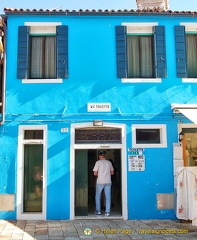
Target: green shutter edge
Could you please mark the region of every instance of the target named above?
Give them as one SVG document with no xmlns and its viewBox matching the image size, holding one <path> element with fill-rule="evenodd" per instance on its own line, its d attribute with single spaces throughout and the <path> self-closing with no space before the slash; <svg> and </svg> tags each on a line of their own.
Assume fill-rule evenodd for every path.
<svg viewBox="0 0 197 240">
<path fill-rule="evenodd" d="M 28 66 L 29 42 L 29 31 L 30 27 L 28 26 L 19 26 L 18 29 L 18 45 L 17 62 L 17 79 L 27 79 L 28 77 Z M 20 40 L 21 36 L 23 39 L 23 41 Z M 24 40 L 24 36 L 26 36 L 25 42 Z"/>
<path fill-rule="evenodd" d="M 68 78 L 68 26 L 66 25 L 60 25 L 56 27 L 56 31 L 57 33 L 56 37 L 57 49 L 57 78 Z M 64 48 L 64 51 L 62 52 L 59 50 L 63 48 L 62 47 Z M 61 38 L 58 37 L 60 34 Z M 61 44 L 58 43 L 62 42 L 61 43 Z M 63 38 L 61 37 L 64 36 Z M 60 44 L 60 48 L 59 46 Z"/>
<path fill-rule="evenodd" d="M 188 74 L 187 73 L 187 64 L 186 49 L 185 29 L 185 26 L 177 25 L 175 26 L 174 27 L 175 42 L 176 58 L 176 70 L 177 78 L 187 78 Z M 178 47 L 179 45 L 184 45 L 185 47 L 183 47 L 181 46 L 180 48 Z"/>
<path fill-rule="evenodd" d="M 155 57 L 155 72 L 156 78 L 167 78 L 167 72 L 166 55 L 166 49 L 165 32 L 165 27 L 163 26 L 153 26 L 154 37 Z M 161 45 L 161 39 L 160 37 L 158 41 L 158 36 L 162 36 L 163 40 Z M 158 48 L 160 48 L 159 54 L 158 52 Z M 161 49 L 163 50 L 161 53 Z"/>
<path fill-rule="evenodd" d="M 126 35 L 127 37 L 126 30 L 126 26 L 117 26 L 115 27 L 116 41 L 116 55 L 117 73 L 117 78 L 126 78 L 127 76 L 127 56 L 126 39 Z"/>
</svg>

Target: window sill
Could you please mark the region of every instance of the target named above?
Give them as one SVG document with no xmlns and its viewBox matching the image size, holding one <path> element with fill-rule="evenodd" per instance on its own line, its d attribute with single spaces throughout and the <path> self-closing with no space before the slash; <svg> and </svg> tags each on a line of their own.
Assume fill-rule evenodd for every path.
<svg viewBox="0 0 197 240">
<path fill-rule="evenodd" d="M 62 79 L 22 79 L 22 83 L 62 83 L 63 82 Z"/>
<path fill-rule="evenodd" d="M 182 82 L 192 82 L 190 83 L 195 82 L 193 83 L 197 82 L 197 78 L 182 78 Z"/>
<path fill-rule="evenodd" d="M 123 78 L 121 79 L 122 83 L 159 83 L 161 82 L 161 78 Z"/>
</svg>

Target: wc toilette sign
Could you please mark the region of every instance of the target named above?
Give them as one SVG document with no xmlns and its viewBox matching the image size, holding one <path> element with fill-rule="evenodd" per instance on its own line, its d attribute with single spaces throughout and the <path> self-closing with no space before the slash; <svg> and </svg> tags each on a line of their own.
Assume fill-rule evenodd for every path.
<svg viewBox="0 0 197 240">
<path fill-rule="evenodd" d="M 109 103 L 88 103 L 88 112 L 111 112 L 111 104 Z"/>
<path fill-rule="evenodd" d="M 142 148 L 131 148 L 133 149 L 128 149 L 129 153 L 128 157 L 129 171 L 144 171 L 145 169 L 145 155 L 143 153 L 144 149 Z"/>
</svg>

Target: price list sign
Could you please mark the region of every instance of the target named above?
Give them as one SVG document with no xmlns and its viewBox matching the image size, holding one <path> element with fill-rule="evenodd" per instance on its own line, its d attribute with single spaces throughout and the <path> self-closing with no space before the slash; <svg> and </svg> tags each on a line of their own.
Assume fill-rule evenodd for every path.
<svg viewBox="0 0 197 240">
<path fill-rule="evenodd" d="M 145 169 L 145 155 L 142 154 L 142 153 L 144 149 L 140 148 L 142 149 L 129 149 L 130 152 L 128 156 L 129 171 L 144 171 Z"/>
</svg>

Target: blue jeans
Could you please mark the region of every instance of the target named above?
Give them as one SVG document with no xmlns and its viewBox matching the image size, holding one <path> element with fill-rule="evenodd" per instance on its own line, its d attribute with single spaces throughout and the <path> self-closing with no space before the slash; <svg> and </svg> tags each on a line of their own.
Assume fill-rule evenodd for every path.
<svg viewBox="0 0 197 240">
<path fill-rule="evenodd" d="M 104 189 L 106 201 L 106 208 L 105 212 L 108 213 L 110 213 L 111 199 L 111 185 L 113 184 L 109 183 L 107 184 L 96 184 L 96 192 L 95 197 L 96 207 L 96 211 L 101 211 L 101 193 L 103 189 Z"/>
</svg>

